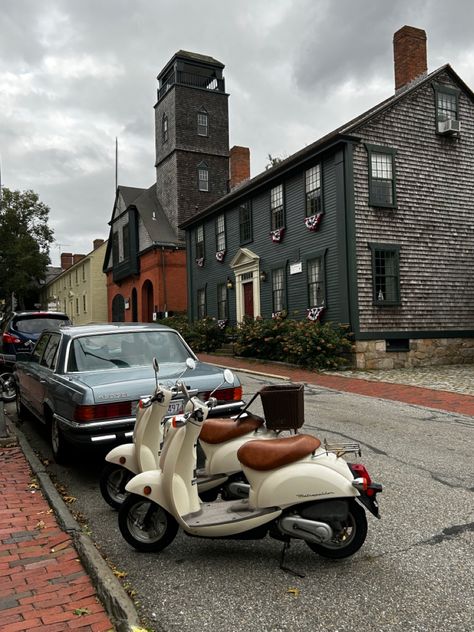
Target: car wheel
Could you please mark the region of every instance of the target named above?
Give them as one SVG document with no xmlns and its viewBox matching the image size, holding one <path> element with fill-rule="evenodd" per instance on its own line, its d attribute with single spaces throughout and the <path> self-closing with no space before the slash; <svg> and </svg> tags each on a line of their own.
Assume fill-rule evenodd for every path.
<svg viewBox="0 0 474 632">
<path fill-rule="evenodd" d="M 103 469 L 99 480 L 100 490 L 105 501 L 114 509 L 118 510 L 121 506 L 128 495 L 128 493 L 125 489 L 126 484 L 130 481 L 134 474 L 130 471 L 119 465 L 114 463 L 106 463 Z"/>
<path fill-rule="evenodd" d="M 50 434 L 51 444 L 54 460 L 59 464 L 66 464 L 69 456 L 69 447 L 67 443 L 56 419 L 51 414 L 50 425 Z"/>
<path fill-rule="evenodd" d="M 178 522 L 164 509 L 152 501 L 136 494 L 129 494 L 119 510 L 118 522 L 121 533 L 125 540 L 138 551 L 147 552 L 160 552 L 174 540 L 178 530 Z"/>
<path fill-rule="evenodd" d="M 2 386 L 2 397 L 4 402 L 10 402 L 15 400 L 16 396 L 16 389 L 15 380 L 13 374 L 7 372 L 0 375 L 0 383 Z"/>
</svg>

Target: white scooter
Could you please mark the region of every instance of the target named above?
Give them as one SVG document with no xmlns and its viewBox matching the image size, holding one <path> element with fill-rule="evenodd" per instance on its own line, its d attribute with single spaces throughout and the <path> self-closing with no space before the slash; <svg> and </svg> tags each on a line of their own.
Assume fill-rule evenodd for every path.
<svg viewBox="0 0 474 632">
<path fill-rule="evenodd" d="M 133 438 L 133 443 L 122 444 L 113 448 L 105 457 L 106 462 L 99 480 L 100 490 L 105 501 L 115 509 L 119 509 L 127 495 L 125 488 L 127 483 L 137 474 L 144 471 L 159 469 L 159 461 L 167 428 L 165 423 L 171 398 L 176 394 L 158 384 L 159 365 L 155 359 L 154 364 L 156 387 L 152 396 L 141 400 L 138 406 Z M 249 485 L 242 473 L 242 468 L 237 458 L 237 451 L 242 444 L 249 440 L 275 438 L 277 433 L 266 428 L 261 417 L 245 412 L 235 419 L 217 418 L 207 421 L 203 428 L 199 444 L 203 454 L 203 465 L 196 471 L 198 489 L 201 500 L 215 500 L 219 493 L 225 498 L 243 498 L 248 496 Z M 188 359 L 185 369 L 194 369 L 195 365 L 193 359 Z"/>
<path fill-rule="evenodd" d="M 160 468 L 138 474 L 125 486 L 129 494 L 119 511 L 119 528 L 126 541 L 139 551 L 160 551 L 172 542 L 180 526 L 189 535 L 209 538 L 256 539 L 268 535 L 284 542 L 281 562 L 292 538 L 303 540 L 314 551 L 328 558 L 343 558 L 354 554 L 366 539 L 367 523 L 364 506 L 379 518 L 376 494 L 382 491 L 382 485 L 372 482 L 366 468 L 360 464 L 350 465 L 340 456 L 351 452 L 360 454 L 359 444 L 324 445 L 314 436 L 304 434 L 264 441 L 248 441 L 238 449 L 238 457 L 250 486 L 249 499 L 238 500 L 219 500 L 212 503 L 201 503 L 197 492 L 195 472 L 197 441 L 209 408 L 193 396 L 189 401 L 186 415 L 173 419 L 160 460 Z M 179 387 L 186 395 L 186 386 L 180 382 Z"/>
</svg>

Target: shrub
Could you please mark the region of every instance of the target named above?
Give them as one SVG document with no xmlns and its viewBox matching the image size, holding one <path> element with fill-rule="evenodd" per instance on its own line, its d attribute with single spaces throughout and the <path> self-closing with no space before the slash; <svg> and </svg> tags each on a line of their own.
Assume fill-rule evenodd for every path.
<svg viewBox="0 0 474 632">
<path fill-rule="evenodd" d="M 175 329 L 182 335 L 194 352 L 207 352 L 212 351 L 220 347 L 226 339 L 226 333 L 218 326 L 217 321 L 209 317 L 196 321 L 190 323 L 186 315 L 176 315 L 174 316 L 162 319 L 159 322 Z"/>
<path fill-rule="evenodd" d="M 310 321 L 285 320 L 283 317 L 274 319 L 247 319 L 238 327 L 236 335 L 236 353 L 243 356 L 271 360 L 284 361 L 304 367 L 314 369 L 333 369 L 345 364 L 347 360 L 345 356 L 351 348 L 347 332 L 343 327 L 328 323 L 322 324 L 318 322 Z"/>
</svg>

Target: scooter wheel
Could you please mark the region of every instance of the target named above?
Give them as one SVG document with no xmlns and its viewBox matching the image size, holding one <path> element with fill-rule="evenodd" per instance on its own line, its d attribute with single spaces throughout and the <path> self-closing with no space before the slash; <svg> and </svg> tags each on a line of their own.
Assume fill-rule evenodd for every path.
<svg viewBox="0 0 474 632">
<path fill-rule="evenodd" d="M 357 552 L 362 546 L 366 538 L 367 532 L 367 520 L 365 510 L 355 501 L 350 504 L 347 518 L 342 525 L 331 525 L 334 531 L 334 536 L 332 540 L 319 544 L 308 542 L 305 543 L 315 552 L 324 557 L 334 559 L 342 559 L 350 556 Z"/>
<path fill-rule="evenodd" d="M 119 509 L 118 520 L 119 528 L 124 539 L 137 550 L 143 552 L 160 552 L 173 541 L 178 531 L 178 523 L 166 510 L 154 502 L 136 494 L 129 494 Z"/>
<path fill-rule="evenodd" d="M 126 485 L 130 481 L 134 474 L 125 468 L 115 463 L 106 463 L 100 476 L 99 483 L 101 493 L 104 499 L 112 508 L 117 510 L 120 508 L 128 494 L 125 489 Z"/>
</svg>

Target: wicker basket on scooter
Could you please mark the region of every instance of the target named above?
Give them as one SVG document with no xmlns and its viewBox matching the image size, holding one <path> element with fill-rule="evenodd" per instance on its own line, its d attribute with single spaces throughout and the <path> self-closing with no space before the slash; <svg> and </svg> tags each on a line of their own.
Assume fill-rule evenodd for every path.
<svg viewBox="0 0 474 632">
<path fill-rule="evenodd" d="M 259 392 L 261 399 L 265 419 L 267 428 L 277 431 L 288 430 L 297 430 L 304 424 L 304 384 L 277 384 L 263 387 Z"/>
</svg>

